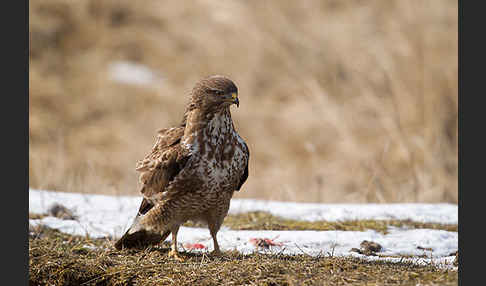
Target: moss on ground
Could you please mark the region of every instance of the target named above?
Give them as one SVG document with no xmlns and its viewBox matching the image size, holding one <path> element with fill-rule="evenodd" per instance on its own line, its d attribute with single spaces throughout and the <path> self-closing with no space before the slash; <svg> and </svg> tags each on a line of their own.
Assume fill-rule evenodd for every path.
<svg viewBox="0 0 486 286">
<path fill-rule="evenodd" d="M 47 228 L 39 228 L 29 237 L 29 275 L 30 285 L 223 285 L 241 285 L 245 284 L 266 285 L 415 285 L 458 285 L 458 271 L 443 270 L 430 266 L 420 266 L 409 263 L 371 262 L 355 258 L 331 257 L 311 257 L 306 255 L 286 256 L 288 255 L 260 254 L 243 255 L 237 252 L 225 252 L 223 257 L 212 257 L 205 253 L 183 253 L 186 262 L 180 263 L 167 257 L 169 248 L 167 244 L 140 250 L 115 250 L 110 239 L 91 239 L 87 237 L 72 236 Z"/>
</svg>

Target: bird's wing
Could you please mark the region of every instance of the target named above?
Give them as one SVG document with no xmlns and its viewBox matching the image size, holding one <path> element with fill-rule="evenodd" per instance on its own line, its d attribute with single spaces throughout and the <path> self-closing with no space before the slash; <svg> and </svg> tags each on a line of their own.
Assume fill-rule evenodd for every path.
<svg viewBox="0 0 486 286">
<path fill-rule="evenodd" d="M 137 162 L 136 166 L 136 170 L 141 172 L 153 170 L 157 165 L 160 161 L 163 153 L 168 150 L 173 146 L 179 143 L 184 133 L 184 126 L 179 127 L 165 129 L 158 130 L 157 140 L 150 153 L 141 160 Z"/>
<path fill-rule="evenodd" d="M 238 186 L 236 190 L 239 191 L 244 183 L 245 183 L 248 177 L 248 173 L 249 155 L 250 157 L 249 149 L 246 143 L 244 141 L 244 146 L 243 150 L 246 155 L 246 164 L 245 169 L 243 174 L 240 178 Z"/>
<path fill-rule="evenodd" d="M 140 181 L 142 184 L 141 193 L 145 196 L 140 207 L 139 214 L 145 214 L 153 205 L 153 201 L 161 198 L 160 196 L 166 187 L 183 168 L 190 155 L 183 149 L 179 143 L 184 133 L 184 127 L 175 127 L 177 128 L 163 129 L 158 132 L 157 140 L 150 153 L 137 163 L 136 170 L 140 172 Z"/>
<path fill-rule="evenodd" d="M 155 201 L 163 199 L 163 193 L 166 187 L 184 167 L 190 155 L 181 148 L 180 141 L 184 133 L 184 126 L 175 128 L 163 129 L 158 132 L 157 140 L 151 152 L 143 159 L 138 162 L 136 166 L 136 170 L 141 172 L 140 179 L 142 186 L 141 191 L 143 198 L 137 214 L 132 225 L 120 239 L 114 244 L 117 249 L 125 247 L 143 247 L 163 241 L 171 232 L 167 231 L 162 234 L 155 232 L 144 231 L 143 229 L 134 231 L 139 225 L 140 218 L 155 206 Z"/>
</svg>

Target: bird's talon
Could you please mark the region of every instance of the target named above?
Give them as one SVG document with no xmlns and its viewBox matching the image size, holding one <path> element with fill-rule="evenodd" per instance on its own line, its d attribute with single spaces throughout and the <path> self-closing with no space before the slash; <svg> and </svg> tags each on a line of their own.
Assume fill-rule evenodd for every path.
<svg viewBox="0 0 486 286">
<path fill-rule="evenodd" d="M 180 262 L 184 262 L 184 258 L 180 256 L 179 252 L 177 251 L 171 250 L 168 254 L 168 256 Z"/>
</svg>

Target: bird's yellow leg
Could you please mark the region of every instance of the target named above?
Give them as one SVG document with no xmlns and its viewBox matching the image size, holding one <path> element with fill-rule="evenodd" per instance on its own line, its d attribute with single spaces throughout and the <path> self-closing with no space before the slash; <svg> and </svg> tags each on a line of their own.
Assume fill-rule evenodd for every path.
<svg viewBox="0 0 486 286">
<path fill-rule="evenodd" d="M 222 256 L 223 254 L 220 250 L 219 245 L 217 241 L 217 236 L 216 238 L 217 231 L 214 230 L 214 228 L 210 228 L 210 232 L 213 240 L 214 249 L 211 253 L 211 255 L 216 256 Z"/>
<path fill-rule="evenodd" d="M 173 258 L 180 262 L 183 262 L 184 260 L 180 255 L 177 248 L 177 234 L 179 227 L 178 227 L 171 230 L 172 234 L 172 238 L 171 249 L 168 254 L 168 256 Z"/>
<path fill-rule="evenodd" d="M 184 262 L 185 261 L 183 257 L 182 258 L 177 250 L 171 250 L 168 254 L 169 257 L 173 258 L 178 261 L 180 262 Z"/>
</svg>

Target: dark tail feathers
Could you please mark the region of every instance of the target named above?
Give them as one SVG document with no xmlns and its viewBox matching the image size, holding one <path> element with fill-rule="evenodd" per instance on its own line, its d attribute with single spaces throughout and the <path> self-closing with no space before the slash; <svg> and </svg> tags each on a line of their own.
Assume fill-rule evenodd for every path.
<svg viewBox="0 0 486 286">
<path fill-rule="evenodd" d="M 117 250 L 121 250 L 123 248 L 137 248 L 142 249 L 148 246 L 157 244 L 166 239 L 170 233 L 170 231 L 165 231 L 162 235 L 158 233 L 149 232 L 145 230 L 141 230 L 131 234 L 129 234 L 129 229 L 114 245 Z"/>
</svg>

